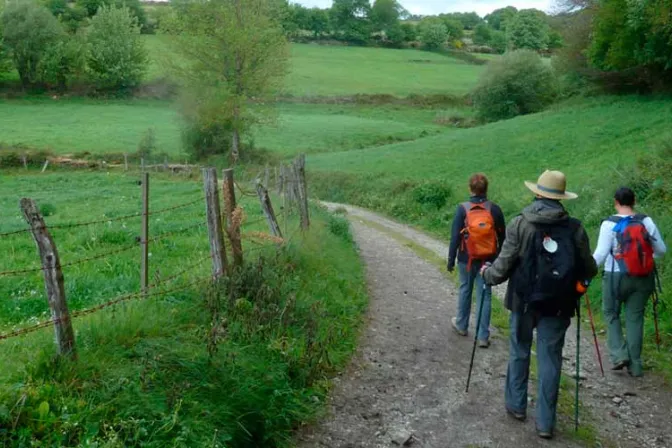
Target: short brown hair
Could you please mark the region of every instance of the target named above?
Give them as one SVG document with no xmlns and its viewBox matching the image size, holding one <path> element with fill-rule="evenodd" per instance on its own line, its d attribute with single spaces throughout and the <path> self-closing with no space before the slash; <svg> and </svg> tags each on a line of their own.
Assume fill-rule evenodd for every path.
<svg viewBox="0 0 672 448">
<path fill-rule="evenodd" d="M 486 195 L 488 191 L 488 180 L 486 176 L 482 173 L 476 173 L 471 176 L 469 180 L 469 187 L 471 191 L 474 195 Z"/>
</svg>

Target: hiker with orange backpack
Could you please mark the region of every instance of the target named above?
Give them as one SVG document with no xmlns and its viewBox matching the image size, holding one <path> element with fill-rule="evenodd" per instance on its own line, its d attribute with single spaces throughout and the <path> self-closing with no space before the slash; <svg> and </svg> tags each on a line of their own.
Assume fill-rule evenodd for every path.
<svg viewBox="0 0 672 448">
<path fill-rule="evenodd" d="M 655 293 L 655 258 L 662 256 L 666 251 L 666 247 L 658 228 L 650 217 L 634 212 L 635 194 L 630 188 L 622 187 L 617 190 L 614 196 L 614 205 L 617 213 L 604 221 L 601 226 L 597 247 L 593 255 L 598 265 L 605 263 L 603 282 L 603 312 L 607 325 L 607 344 L 614 371 L 627 368 L 631 376 L 639 377 L 643 374 L 641 358 L 644 316 L 648 298 Z M 626 335 L 624 339 L 620 317 L 622 305 L 625 307 L 625 319 Z"/>
<path fill-rule="evenodd" d="M 458 205 L 452 225 L 451 240 L 447 268 L 449 272 L 453 272 L 457 260 L 460 285 L 457 316 L 451 320 L 453 329 L 461 336 L 467 336 L 469 323 L 474 283 L 477 287 L 477 295 L 478 325 L 476 337 L 480 348 L 489 348 L 489 328 L 491 312 L 491 287 L 483 284 L 483 280 L 479 273 L 481 266 L 486 262 L 493 261 L 498 254 L 505 237 L 505 219 L 500 207 L 487 199 L 488 179 L 484 174 L 478 173 L 471 176 L 469 180 L 470 200 Z"/>
</svg>

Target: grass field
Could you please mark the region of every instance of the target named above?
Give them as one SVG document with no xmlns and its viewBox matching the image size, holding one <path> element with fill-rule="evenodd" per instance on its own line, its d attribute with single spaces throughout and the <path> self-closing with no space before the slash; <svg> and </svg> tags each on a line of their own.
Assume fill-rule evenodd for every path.
<svg viewBox="0 0 672 448">
<path fill-rule="evenodd" d="M 184 157 L 181 142 L 179 115 L 169 102 L 144 100 L 118 100 L 102 101 L 64 98 L 57 100 L 48 99 L 12 100 L 0 103 L 0 142 L 10 145 L 23 145 L 29 148 L 50 149 L 59 154 L 71 154 L 85 151 L 95 154 L 135 152 L 141 139 L 148 129 L 153 129 L 156 137 L 157 152 L 164 152 L 181 161 Z M 465 108 L 444 109 L 426 108 L 421 109 L 403 106 L 378 106 L 303 104 L 279 104 L 278 109 L 278 123 L 257 128 L 253 135 L 255 146 L 273 151 L 281 156 L 291 156 L 299 152 L 313 153 L 359 149 L 399 141 L 412 140 L 451 129 L 434 123 L 439 118 L 453 116 L 470 116 L 470 111 Z"/>
<path fill-rule="evenodd" d="M 405 221 L 417 224 L 447 239 L 455 205 L 467 198 L 467 183 L 470 173 L 482 171 L 491 179 L 490 197 L 501 205 L 509 219 L 531 200 L 530 192 L 523 186 L 523 180 L 535 180 L 544 169 L 560 169 L 568 175 L 569 189 L 580 194 L 579 200 L 566 202 L 570 211 L 585 222 L 594 245 L 601 220 L 613 213 L 611 196 L 619 185 L 630 185 L 637 190 L 642 211 L 652 215 L 669 241 L 672 234 L 672 182 L 670 178 L 672 154 L 672 129 L 668 126 L 672 116 L 672 103 L 665 98 L 651 99 L 636 97 L 604 97 L 563 104 L 545 112 L 475 128 L 456 131 L 414 141 L 359 151 L 313 155 L 308 158 L 308 164 L 314 171 L 312 178 L 313 192 L 326 199 L 352 203 L 379 210 Z M 672 257 L 667 257 L 661 268 L 665 290 L 672 288 Z M 648 358 L 656 359 L 651 346 L 653 327 L 650 319 L 647 323 Z M 668 310 L 662 319 L 665 334 L 672 331 Z M 599 296 L 600 284 L 595 281 L 593 296 Z M 663 360 L 662 367 L 671 361 Z"/>
<path fill-rule="evenodd" d="M 201 284 L 143 301 L 138 299 L 74 320 L 79 360 L 75 363 L 54 357 L 53 329 L 47 328 L 21 337 L 0 341 L 0 441 L 3 446 L 230 446 L 290 446 L 295 426 L 314 417 L 328 389 L 327 377 L 342 369 L 352 353 L 366 300 L 363 272 L 346 223 L 314 209 L 311 231 L 291 241 L 282 250 L 265 240 L 256 245 L 244 237 L 247 266 L 225 281 L 229 288 L 218 294 Z M 0 181 L 0 233 L 25 227 L 16 209 L 21 196 L 36 198 L 50 226 L 81 221 L 104 220 L 139 211 L 139 189 L 136 176 L 64 172 L 40 175 L 11 173 Z M 210 279 L 209 250 L 204 227 L 179 231 L 204 220 L 202 200 L 191 206 L 150 217 L 150 236 L 178 231 L 150 245 L 150 282 L 161 281 L 205 258 L 204 262 L 172 281 L 169 288 L 193 283 L 194 279 Z M 88 308 L 120 294 L 139 290 L 139 248 L 83 264 L 63 267 L 70 310 Z M 139 230 L 137 217 L 68 229 L 52 229 L 63 263 L 133 245 Z M 46 301 L 39 273 L 1 278 L 0 333 L 46 319 Z M 200 179 L 180 180 L 152 176 L 150 211 L 202 198 Z M 35 246 L 28 234 L 0 236 L 0 272 L 38 265 Z M 256 204 L 241 200 L 249 219 L 242 231 L 265 230 Z M 295 218 L 288 224 L 298 229 Z"/>
</svg>

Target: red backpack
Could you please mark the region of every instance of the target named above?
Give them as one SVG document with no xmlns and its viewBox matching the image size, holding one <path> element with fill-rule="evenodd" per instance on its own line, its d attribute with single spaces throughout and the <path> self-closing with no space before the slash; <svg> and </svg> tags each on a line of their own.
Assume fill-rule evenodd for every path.
<svg viewBox="0 0 672 448">
<path fill-rule="evenodd" d="M 465 225 L 462 231 L 462 247 L 467 253 L 469 258 L 468 267 L 470 269 L 473 260 L 479 260 L 484 261 L 489 259 L 497 254 L 497 235 L 495 227 L 494 219 L 491 212 L 491 203 L 487 201 L 482 203 L 476 203 L 466 202 L 462 204 L 466 212 Z"/>
<path fill-rule="evenodd" d="M 636 277 L 645 277 L 651 275 L 654 271 L 655 267 L 653 255 L 654 254 L 652 240 L 650 235 L 643 222 L 647 215 L 638 214 L 637 215 L 625 217 L 615 216 L 610 217 L 608 221 L 617 223 L 613 230 L 615 232 L 617 241 L 617 248 L 611 253 L 619 267 L 620 272 Z"/>
</svg>

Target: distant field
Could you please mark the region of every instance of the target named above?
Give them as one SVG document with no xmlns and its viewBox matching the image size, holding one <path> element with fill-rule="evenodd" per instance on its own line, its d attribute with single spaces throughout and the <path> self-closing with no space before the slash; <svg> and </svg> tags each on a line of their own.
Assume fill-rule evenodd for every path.
<svg viewBox="0 0 672 448">
<path fill-rule="evenodd" d="M 484 67 L 465 63 L 456 59 L 433 53 L 416 50 L 402 50 L 339 46 L 325 46 L 313 44 L 293 44 L 291 48 L 290 73 L 287 80 L 286 93 L 298 96 L 347 96 L 357 94 L 387 94 L 404 97 L 413 94 L 427 95 L 434 94 L 449 94 L 460 95 L 466 93 L 474 86 Z M 170 36 L 142 36 L 152 56 L 148 76 L 149 81 L 166 75 L 160 61 L 170 56 L 165 42 Z"/>
<path fill-rule="evenodd" d="M 7 144 L 22 144 L 32 148 L 49 149 L 62 154 L 70 154 L 83 151 L 99 154 L 111 152 L 135 152 L 143 135 L 150 127 L 154 129 L 159 151 L 177 155 L 181 152 L 178 115 L 168 102 L 154 101 L 99 101 L 79 99 L 38 99 L 36 100 L 9 100 L 0 103 L 0 142 Z"/>
<path fill-rule="evenodd" d="M 78 99 L 13 100 L 0 103 L 0 142 L 16 145 L 21 144 L 30 148 L 49 149 L 61 154 L 69 154 L 86 151 L 96 154 L 132 152 L 136 151 L 140 140 L 150 127 L 154 129 L 157 143 L 157 152 L 165 152 L 176 158 L 183 157 L 180 134 L 180 116 L 167 101 L 101 101 Z M 256 128 L 254 135 L 255 146 L 270 150 L 283 156 L 290 156 L 299 152 L 311 153 L 350 150 L 400 141 L 412 140 L 450 129 L 433 123 L 437 117 L 469 114 L 468 110 L 421 109 L 398 106 L 383 106 L 375 107 L 351 105 L 281 104 L 278 108 L 278 124 Z"/>
</svg>

